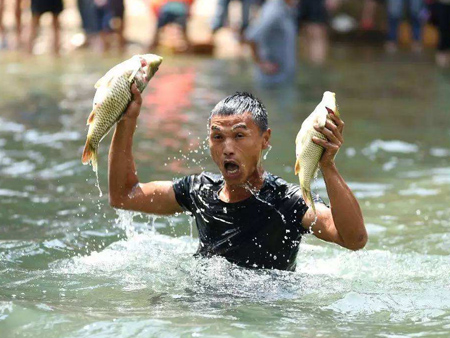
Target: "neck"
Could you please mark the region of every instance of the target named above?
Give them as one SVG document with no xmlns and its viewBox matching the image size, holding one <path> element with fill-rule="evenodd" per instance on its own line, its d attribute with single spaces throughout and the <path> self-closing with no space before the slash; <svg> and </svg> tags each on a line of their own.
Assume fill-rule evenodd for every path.
<svg viewBox="0 0 450 338">
<path fill-rule="evenodd" d="M 236 185 L 228 184 L 225 180 L 225 184 L 219 195 L 220 199 L 228 203 L 233 203 L 241 201 L 250 197 L 256 192 L 260 190 L 264 182 L 264 169 L 259 165 L 255 171 L 248 179 L 245 183 Z"/>
</svg>

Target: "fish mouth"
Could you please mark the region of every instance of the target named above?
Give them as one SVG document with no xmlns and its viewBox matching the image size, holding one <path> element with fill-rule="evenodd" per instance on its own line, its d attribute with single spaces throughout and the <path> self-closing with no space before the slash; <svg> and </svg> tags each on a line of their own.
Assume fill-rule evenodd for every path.
<svg viewBox="0 0 450 338">
<path fill-rule="evenodd" d="M 231 160 L 225 160 L 223 163 L 223 167 L 225 171 L 226 176 L 229 178 L 234 178 L 240 175 L 240 166 L 237 161 Z"/>
</svg>

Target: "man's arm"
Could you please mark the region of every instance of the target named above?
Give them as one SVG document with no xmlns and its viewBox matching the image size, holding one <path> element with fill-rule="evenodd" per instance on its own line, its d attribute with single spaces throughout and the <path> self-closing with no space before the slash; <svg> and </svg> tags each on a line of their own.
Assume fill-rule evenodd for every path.
<svg viewBox="0 0 450 338">
<path fill-rule="evenodd" d="M 166 215 L 172 214 L 183 211 L 176 200 L 174 191 L 172 181 L 156 181 L 143 184 L 139 183 L 132 152 L 133 137 L 136 127 L 137 121 L 140 111 L 142 100 L 140 93 L 135 84 L 133 84 L 131 90 L 134 97 L 123 117 L 117 124 L 117 125 L 110 148 L 108 169 L 109 173 L 109 197 L 110 205 L 116 208 L 138 211 L 155 214 Z"/>
<path fill-rule="evenodd" d="M 263 72 L 270 75 L 272 74 L 276 74 L 279 70 L 279 66 L 275 63 L 268 61 L 263 61 L 259 56 L 256 43 L 253 41 L 248 41 L 252 54 L 252 57 L 254 61 Z"/>
<path fill-rule="evenodd" d="M 344 126 L 344 122 L 332 114 L 330 116 L 336 124 L 336 125 L 327 121 L 325 128 L 316 127 L 317 130 L 325 135 L 328 140 L 323 140 L 316 138 L 313 139 L 314 142 L 324 147 L 325 151 L 319 163 L 325 181 L 330 203 L 331 209 L 322 204 L 316 204 L 317 220 L 314 225 L 315 215 L 310 207 L 302 219 L 302 224 L 305 229 L 309 229 L 313 223 L 312 230 L 314 235 L 323 240 L 335 243 L 352 250 L 362 249 L 367 242 L 368 238 L 361 210 L 358 202 L 340 174 L 335 166 L 334 159 L 343 142 L 342 134 Z"/>
</svg>

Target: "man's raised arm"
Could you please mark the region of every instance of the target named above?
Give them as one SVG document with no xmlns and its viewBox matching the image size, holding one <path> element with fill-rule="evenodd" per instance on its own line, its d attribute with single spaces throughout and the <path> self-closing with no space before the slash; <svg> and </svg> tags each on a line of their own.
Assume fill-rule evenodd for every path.
<svg viewBox="0 0 450 338">
<path fill-rule="evenodd" d="M 319 163 L 322 171 L 330 201 L 331 209 L 322 204 L 316 204 L 317 219 L 310 208 L 303 218 L 302 224 L 306 230 L 313 224 L 313 234 L 317 237 L 323 240 L 335 243 L 351 250 L 357 250 L 361 249 L 366 245 L 368 238 L 361 210 L 358 202 L 353 194 L 339 173 L 334 163 L 334 159 L 344 140 L 342 135 L 344 127 L 344 122 L 334 114 L 330 116 L 334 123 L 327 121 L 325 127 L 321 128 L 317 126 L 314 128 L 326 136 L 327 140 L 323 140 L 318 138 L 313 138 L 314 142 L 324 147 L 325 151 Z"/>
<path fill-rule="evenodd" d="M 110 205 L 115 208 L 138 211 L 155 214 L 166 215 L 172 214 L 183 211 L 176 200 L 172 181 L 157 181 L 141 184 L 137 176 L 136 169 L 132 153 L 133 138 L 142 102 L 141 94 L 134 83 L 130 89 L 134 97 L 123 117 L 117 124 L 110 147 L 108 168 L 109 176 L 109 197 Z"/>
</svg>

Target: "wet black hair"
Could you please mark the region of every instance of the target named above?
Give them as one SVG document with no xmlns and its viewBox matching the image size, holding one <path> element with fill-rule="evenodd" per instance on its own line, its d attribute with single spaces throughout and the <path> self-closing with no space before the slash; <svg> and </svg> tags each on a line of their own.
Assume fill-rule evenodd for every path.
<svg viewBox="0 0 450 338">
<path fill-rule="evenodd" d="M 262 102 L 251 94 L 246 92 L 236 92 L 236 93 L 225 98 L 218 103 L 211 112 L 208 122 L 209 127 L 212 118 L 217 115 L 222 116 L 240 115 L 247 112 L 251 113 L 254 122 L 259 128 L 261 132 L 265 132 L 268 128 L 268 115 L 265 107 Z"/>
</svg>

